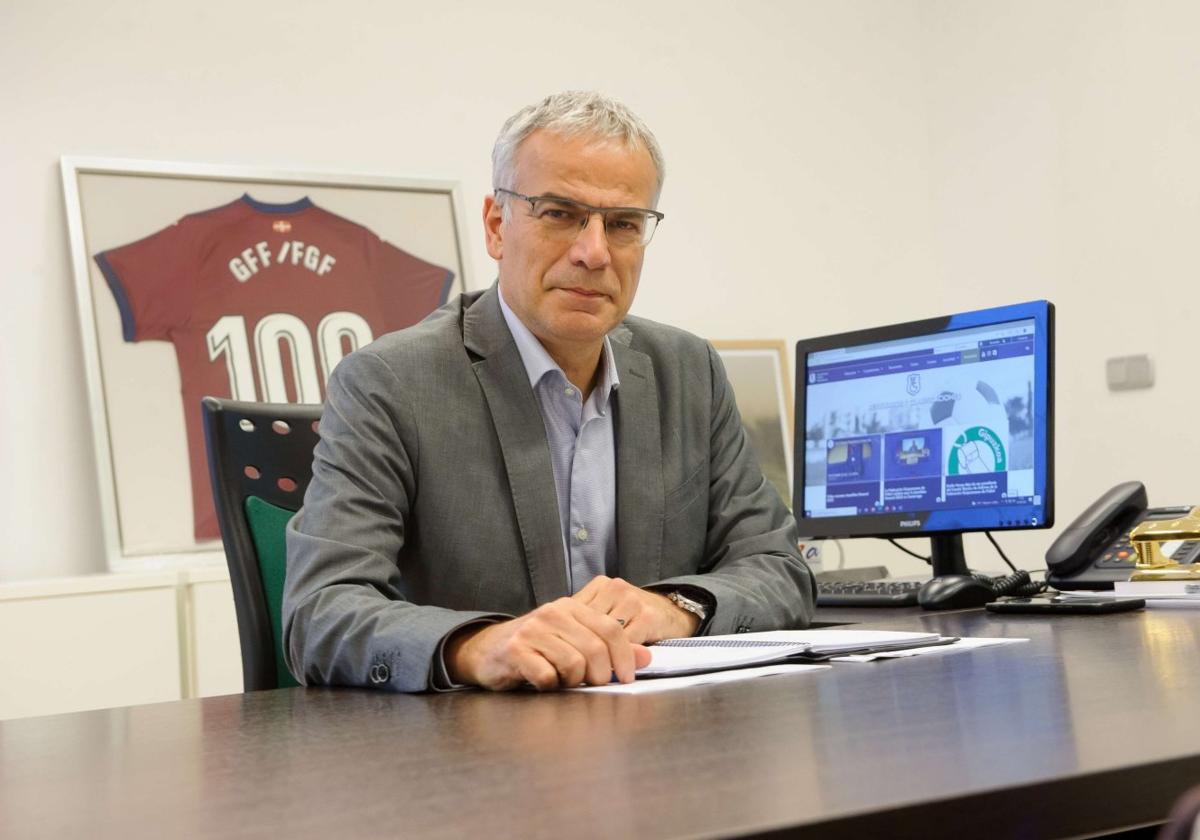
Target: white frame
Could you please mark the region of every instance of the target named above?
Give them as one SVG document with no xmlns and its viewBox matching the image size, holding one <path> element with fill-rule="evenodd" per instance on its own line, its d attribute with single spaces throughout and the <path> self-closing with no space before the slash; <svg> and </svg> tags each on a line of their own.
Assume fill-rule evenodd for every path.
<svg viewBox="0 0 1200 840">
<path fill-rule="evenodd" d="M 737 387 L 736 376 L 728 370 L 728 360 L 735 357 L 760 359 L 770 364 L 775 392 L 775 405 L 780 421 L 780 432 L 783 446 L 785 474 L 784 479 L 786 487 L 781 489 L 776 481 L 776 486 L 785 502 L 791 507 L 793 472 L 793 441 L 794 429 L 792 391 L 792 383 L 789 375 L 787 343 L 781 339 L 749 339 L 745 340 L 715 340 L 711 343 L 726 363 L 727 373 L 741 412 L 746 398 L 737 399 Z M 767 465 L 760 464 L 767 473 Z M 756 452 L 761 461 L 762 455 Z"/>
<path fill-rule="evenodd" d="M 93 174 L 139 178 L 164 178 L 182 181 L 243 181 L 249 191 L 256 185 L 303 186 L 355 190 L 437 193 L 449 197 L 457 260 L 456 285 L 467 291 L 472 288 L 469 252 L 464 239 L 467 228 L 460 183 L 451 180 L 407 178 L 361 173 L 320 173 L 247 166 L 76 156 L 64 156 L 60 161 L 82 343 L 97 474 L 97 485 L 108 568 L 113 571 L 143 571 L 225 563 L 220 543 L 200 543 L 152 553 L 130 553 L 122 540 L 116 471 L 110 433 L 109 414 L 97 325 L 90 251 L 95 250 L 88 242 L 88 220 L 84 218 L 80 184 L 81 176 Z M 163 219 L 164 226 L 176 219 Z"/>
</svg>

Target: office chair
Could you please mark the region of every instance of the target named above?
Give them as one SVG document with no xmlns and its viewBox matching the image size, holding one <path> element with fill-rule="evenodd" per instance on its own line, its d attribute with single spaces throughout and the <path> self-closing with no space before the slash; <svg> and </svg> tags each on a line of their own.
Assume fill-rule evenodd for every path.
<svg viewBox="0 0 1200 840">
<path fill-rule="evenodd" d="M 214 501 L 232 584 L 239 635 L 245 692 L 299 685 L 283 662 L 281 610 L 286 558 L 285 525 L 299 507 L 311 478 L 313 450 L 318 440 L 317 426 L 321 405 L 262 404 L 204 397 L 202 401 L 203 422 Z"/>
</svg>

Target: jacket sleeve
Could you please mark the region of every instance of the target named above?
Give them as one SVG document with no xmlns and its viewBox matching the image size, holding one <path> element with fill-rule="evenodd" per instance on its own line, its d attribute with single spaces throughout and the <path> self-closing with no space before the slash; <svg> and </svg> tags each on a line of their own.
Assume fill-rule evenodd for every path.
<svg viewBox="0 0 1200 840">
<path fill-rule="evenodd" d="M 405 599 L 399 560 L 417 484 L 418 429 L 396 376 L 383 360 L 368 350 L 351 354 L 338 366 L 329 380 L 311 481 L 301 511 L 290 521 L 287 532 L 288 560 L 282 614 L 284 656 L 291 671 L 302 684 L 362 685 L 402 691 L 419 691 L 434 687 L 434 657 L 440 655 L 440 642 L 460 626 L 483 619 L 501 619 L 509 616 L 412 604 Z"/>
<path fill-rule="evenodd" d="M 710 606 L 716 604 L 700 631 L 707 635 L 806 627 L 812 620 L 815 598 L 815 582 L 799 551 L 797 523 L 772 485 L 765 479 L 750 446 L 723 366 L 714 348 L 708 347 L 712 387 L 708 511 L 705 557 L 698 574 L 673 577 L 646 587 L 660 592 L 679 589 L 706 596 Z"/>
</svg>

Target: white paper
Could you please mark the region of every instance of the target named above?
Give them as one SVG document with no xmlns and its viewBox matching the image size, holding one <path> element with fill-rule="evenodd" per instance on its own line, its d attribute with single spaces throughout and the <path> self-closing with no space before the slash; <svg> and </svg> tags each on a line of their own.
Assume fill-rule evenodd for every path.
<svg viewBox="0 0 1200 840">
<path fill-rule="evenodd" d="M 934 642 L 938 634 L 894 631 L 854 630 L 785 630 L 752 633 L 720 635 L 681 640 L 696 646 L 650 645 L 651 663 L 637 671 L 637 675 L 683 675 L 690 671 L 710 670 L 776 662 L 792 654 L 809 650 L 826 653 L 880 646 Z M 729 643 L 737 646 L 721 647 L 721 643 Z"/>
<path fill-rule="evenodd" d="M 627 684 L 614 683 L 600 686 L 582 686 L 568 690 L 620 694 L 636 694 L 651 693 L 699 685 L 748 679 L 783 674 L 825 670 L 831 666 L 816 664 L 777 663 L 772 665 L 727 670 L 673 677 L 639 679 Z M 952 653 L 992 646 L 1028 642 L 1028 638 L 990 638 L 964 637 L 951 644 L 892 651 L 885 651 L 873 654 L 840 656 L 829 661 L 860 663 L 881 659 Z M 873 631 L 831 631 L 843 633 L 871 632 L 875 635 L 882 635 Z M 778 631 L 784 633 L 830 632 L 826 631 Z"/>
<path fill-rule="evenodd" d="M 570 690 L 602 693 L 623 694 L 644 694 L 688 687 L 696 685 L 741 680 L 776 675 L 829 669 L 828 665 L 795 664 L 785 663 L 751 668 L 737 669 L 683 676 L 636 680 L 628 684 L 615 683 L 598 686 L 581 686 Z"/>
<path fill-rule="evenodd" d="M 815 649 L 825 649 L 839 647 L 863 647 L 872 645 L 887 644 L 927 638 L 932 640 L 937 638 L 938 633 L 920 632 L 853 629 L 810 629 L 808 630 L 783 630 L 698 637 L 698 639 L 748 641 L 759 639 L 775 642 L 785 642 L 810 645 Z"/>
<path fill-rule="evenodd" d="M 1200 598 L 1195 595 L 1177 594 L 1151 594 L 1147 593 L 1129 594 L 1123 594 L 1110 590 L 1089 591 L 1085 590 L 1060 591 L 1058 595 L 1065 600 L 1078 599 L 1129 600 L 1145 600 L 1148 606 L 1179 606 L 1185 608 L 1200 605 Z"/>
<path fill-rule="evenodd" d="M 649 649 L 652 657 L 650 664 L 636 671 L 637 677 L 677 674 L 684 674 L 690 671 L 715 670 L 756 664 L 777 662 L 792 653 L 800 653 L 807 649 L 803 644 L 788 647 L 776 646 L 726 648 L 705 646 L 687 647 L 650 645 Z M 707 640 L 703 636 L 696 641 Z"/>
<path fill-rule="evenodd" d="M 974 638 L 964 637 L 951 644 L 924 647 L 893 651 L 885 651 L 877 653 L 836 657 L 830 661 L 843 662 L 870 662 L 878 659 L 906 657 L 933 654 L 945 654 L 991 646 L 1023 642 L 1029 642 L 1028 638 Z"/>
</svg>

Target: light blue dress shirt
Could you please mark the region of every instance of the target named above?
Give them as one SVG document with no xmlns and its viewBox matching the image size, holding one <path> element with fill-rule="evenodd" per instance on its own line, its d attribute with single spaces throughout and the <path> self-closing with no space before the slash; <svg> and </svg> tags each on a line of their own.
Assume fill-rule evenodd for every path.
<svg viewBox="0 0 1200 840">
<path fill-rule="evenodd" d="M 620 385 L 609 339 L 604 337 L 598 382 L 586 401 L 534 335 L 509 307 L 500 293 L 500 308 L 513 336 L 535 394 L 546 429 L 557 496 L 568 581 L 572 592 L 579 592 L 595 575 L 616 573 L 616 492 L 614 430 L 611 410 L 613 393 Z"/>
</svg>

